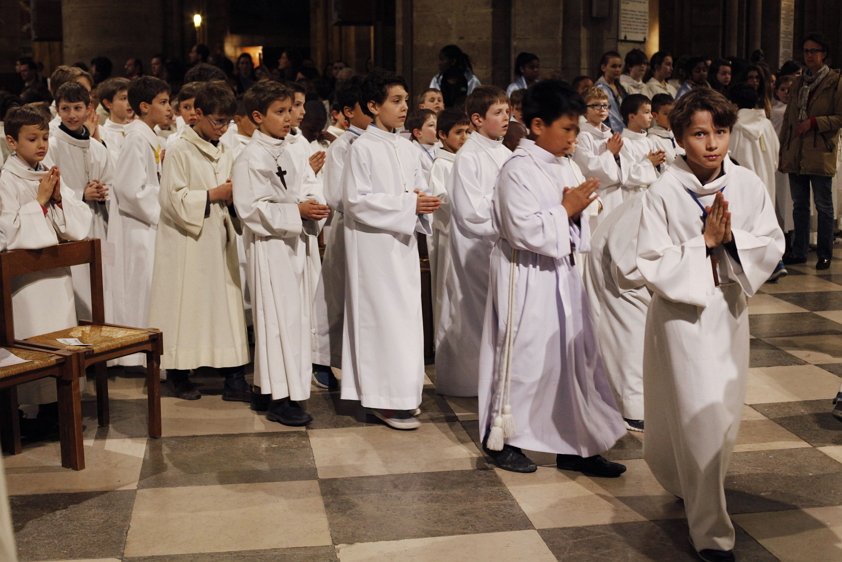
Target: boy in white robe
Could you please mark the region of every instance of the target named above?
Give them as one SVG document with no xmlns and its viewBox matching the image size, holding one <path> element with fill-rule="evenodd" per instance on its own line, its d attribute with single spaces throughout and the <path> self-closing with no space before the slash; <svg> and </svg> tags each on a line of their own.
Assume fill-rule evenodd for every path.
<svg viewBox="0 0 842 562">
<path fill-rule="evenodd" d="M 47 160 L 61 169 L 63 180 L 74 192 L 77 198 L 90 206 L 93 217 L 88 237 L 106 239 L 109 211 L 109 190 L 113 181 L 111 164 L 107 148 L 101 142 L 92 139 L 85 125 L 89 115 L 90 95 L 87 89 L 76 81 L 64 83 L 56 92 L 57 111 L 61 122 L 52 132 L 50 139 L 50 151 Z M 91 319 L 90 269 L 85 265 L 71 267 L 78 318 Z M 112 320 L 111 293 L 106 291 L 105 303 L 108 320 Z M 103 269 L 103 282 L 109 287 L 111 268 L 108 261 Z M 110 259 L 106 248 L 105 253 Z"/>
<path fill-rule="evenodd" d="M 590 242 L 590 255 L 593 259 L 585 260 L 584 283 L 590 299 L 590 309 L 605 368 L 627 428 L 632 431 L 644 431 L 643 358 L 643 339 L 646 316 L 651 297 L 636 266 L 636 242 L 640 219 L 642 197 L 638 195 L 630 198 L 606 216 L 592 234 Z"/>
<path fill-rule="evenodd" d="M 436 124 L 437 136 L 441 145 L 430 172 L 430 188 L 433 194 L 441 200 L 441 206 L 433 215 L 433 233 L 429 241 L 428 252 L 431 274 L 431 284 L 433 308 L 433 324 L 436 328 L 436 345 L 438 345 L 439 323 L 442 310 L 447 307 L 444 303 L 445 293 L 445 281 L 450 262 L 450 201 L 446 187 L 452 172 L 457 153 L 467 141 L 471 125 L 467 115 L 461 110 L 454 108 L 448 108 L 439 113 Z M 446 327 L 441 329 L 442 333 L 446 331 Z"/>
<path fill-rule="evenodd" d="M 729 153 L 736 163 L 754 172 L 765 185 L 773 205 L 776 205 L 776 174 L 778 169 L 780 146 L 779 139 L 772 122 L 766 117 L 765 110 L 757 108 L 759 96 L 755 88 L 747 84 L 740 84 L 729 90 L 729 98 L 738 107 L 737 120 L 732 131 L 729 146 Z M 789 273 L 781 260 L 768 280 L 774 282 Z"/>
<path fill-rule="evenodd" d="M 430 172 L 437 155 L 437 139 L 436 126 L 437 120 L 436 113 L 429 109 L 419 109 L 411 112 L 406 121 L 406 130 L 410 132 L 412 143 L 418 149 L 419 159 L 422 169 L 428 182 L 430 178 Z"/>
<path fill-rule="evenodd" d="M 252 290 L 252 302 L 255 342 L 253 410 L 267 411 L 267 419 L 291 426 L 304 426 L 313 419 L 298 402 L 310 397 L 311 355 L 309 300 L 305 285 L 306 249 L 302 236 L 303 223 L 297 194 L 288 185 L 282 158 L 292 121 L 293 93 L 282 85 L 272 81 L 262 81 L 252 86 L 244 96 L 245 109 L 257 126 L 250 142 L 235 162 L 232 174 L 235 207 L 243 223 L 243 236 L 247 258 L 248 283 Z"/>
<path fill-rule="evenodd" d="M 644 94 L 632 94 L 625 98 L 621 106 L 621 112 L 626 126 L 622 131 L 623 145 L 620 154 L 622 173 L 622 181 L 623 199 L 626 200 L 631 194 L 644 190 L 658 178 L 659 168 L 666 160 L 666 153 L 647 136 L 647 131 L 652 123 L 651 101 Z"/>
<path fill-rule="evenodd" d="M 164 166 L 159 196 L 161 211 L 156 240 L 154 270 L 150 295 L 149 322 L 164 333 L 164 348 L 160 365 L 167 370 L 167 379 L 177 397 L 187 400 L 199 399 L 202 395 L 189 379 L 189 372 L 202 366 L 216 368 L 225 377 L 222 400 L 251 402 L 251 394 L 244 376 L 244 365 L 250 361 L 239 275 L 236 242 L 239 221 L 232 211 L 231 155 L 219 141 L 236 107 L 233 91 L 226 85 L 216 82 L 207 82 L 198 89 L 195 99 L 196 124 L 184 129 L 178 141 L 169 149 Z"/>
<path fill-rule="evenodd" d="M 179 89 L 174 109 L 174 113 L 176 117 L 175 124 L 175 132 L 166 136 L 166 148 L 169 149 L 179 139 L 185 128 L 191 127 L 197 122 L 197 115 L 195 109 L 195 98 L 199 89 L 202 84 L 198 82 L 188 82 Z"/>
<path fill-rule="evenodd" d="M 494 222 L 499 235 L 491 255 L 489 296 L 480 354 L 479 414 L 483 447 L 499 468 L 519 472 L 535 472 L 536 466 L 520 449 L 556 453 L 556 468 L 602 477 L 619 477 L 626 469 L 599 456 L 626 433 L 601 362 L 589 316 L 587 298 L 572 257 L 575 251 L 587 251 L 589 242 L 588 222 L 581 219 L 583 210 L 593 203 L 598 182 L 594 177 L 578 185 L 567 156 L 573 149 L 584 104 L 576 93 L 560 81 L 548 80 L 532 86 L 523 99 L 524 117 L 536 141 L 524 139 L 500 173 L 493 199 Z"/>
<path fill-rule="evenodd" d="M 351 147 L 347 164 L 343 198 L 347 268 L 341 396 L 344 400 L 357 400 L 375 416 L 393 429 L 410 430 L 421 426 L 414 413 L 421 401 L 424 378 L 423 329 L 420 271 L 416 233 L 431 234 L 430 216 L 440 205 L 439 199 L 430 195 L 414 146 L 395 131 L 405 122 L 409 97 L 405 80 L 393 74 L 375 71 L 362 82 L 360 105 L 374 122 Z"/>
<path fill-rule="evenodd" d="M 49 149 L 49 120 L 46 112 L 33 106 L 23 106 L 10 109 L 5 120 L 6 141 L 13 153 L 6 161 L 0 174 L 0 230 L 3 240 L 1 249 L 38 249 L 55 245 L 64 240 L 81 240 L 88 236 L 92 217 L 90 210 L 61 179 L 58 167 L 46 169 L 42 163 Z M 13 288 L 12 304 L 15 323 L 15 338 L 22 339 L 74 326 L 77 322 L 70 271 L 68 267 L 63 271 L 46 271 L 16 278 Z M 27 418 L 21 426 L 22 434 L 35 438 L 56 432 L 58 417 L 55 381 L 47 379 L 19 385 L 18 390 L 19 403 Z"/>
<path fill-rule="evenodd" d="M 337 91 L 337 104 L 342 106 L 342 112 L 349 125 L 347 132 L 334 142 L 327 151 L 323 174 L 323 182 L 325 199 L 332 212 L 325 229 L 324 242 L 325 248 L 316 300 L 316 315 L 314 322 L 318 341 L 312 361 L 317 365 L 341 368 L 345 297 L 345 256 L 344 209 L 342 204 L 348 157 L 352 145 L 371 123 L 371 117 L 360 108 L 360 79 L 352 78 Z M 321 388 L 338 388 L 338 382 L 333 374 L 317 367 L 314 373 L 314 383 Z"/>
<path fill-rule="evenodd" d="M 154 131 L 155 127 L 169 123 L 172 115 L 169 100 L 169 87 L 166 82 L 153 77 L 143 76 L 132 81 L 128 90 L 129 103 L 138 118 L 126 126 L 126 138 L 115 166 L 113 189 L 118 211 L 110 215 L 108 242 L 114 249 L 115 270 L 122 273 L 119 280 L 112 278 L 115 322 L 126 326 L 148 327 L 149 295 L 152 279 L 156 235 L 160 212 L 159 196 L 161 169 L 164 152 L 164 142 Z M 135 354 L 115 360 L 116 364 L 127 366 L 145 365 L 145 354 Z"/>
<path fill-rule="evenodd" d="M 473 350 L 479 349 L 489 287 L 489 257 L 497 237 L 492 218 L 492 199 L 499 170 L 512 152 L 501 143 L 509 125 L 509 103 L 504 90 L 493 86 L 479 86 L 466 99 L 466 112 L 476 130 L 468 139 L 458 153 L 446 188 L 451 206 L 450 237 L 450 267 L 446 273 L 444 301 L 448 304 L 441 312 L 436 353 L 436 388 L 438 393 L 453 396 L 477 396 L 478 356 Z"/>
<path fill-rule="evenodd" d="M 653 296 L 647 317 L 644 353 L 644 381 L 646 434 L 643 455 L 656 478 L 667 491 L 683 499 L 693 545 L 704 560 L 733 560 L 734 529 L 726 510 L 724 480 L 742 416 L 749 362 L 749 319 L 746 301 L 767 279 L 784 252 L 784 240 L 765 186 L 754 173 L 733 163 L 727 156 L 731 128 L 737 119 L 733 107 L 720 93 L 705 88 L 694 89 L 678 100 L 669 117 L 678 142 L 686 151 L 645 194 L 637 247 L 637 266 Z"/>
<path fill-rule="evenodd" d="M 128 88 L 130 80 L 120 77 L 114 77 L 106 80 L 97 86 L 97 96 L 99 103 L 108 113 L 108 117 L 100 129 L 100 133 L 111 157 L 112 167 L 119 158 L 121 149 L 126 137 L 126 126 L 134 119 L 134 113 L 128 101 Z"/>
<path fill-rule="evenodd" d="M 305 116 L 305 89 L 300 83 L 290 82 L 285 84 L 294 94 L 291 113 L 292 125 L 290 133 L 286 138 L 285 149 L 282 156 L 288 174 L 285 179 L 289 188 L 298 196 L 299 208 L 303 222 L 303 229 L 300 235 L 306 249 L 305 285 L 309 296 L 309 313 L 310 319 L 321 313 L 315 310 L 319 302 L 318 288 L 322 266 L 319 250 L 318 237 L 330 213 L 330 208 L 325 203 L 321 173 L 326 157 L 325 150 L 316 150 L 307 139 L 299 127 Z M 331 376 L 329 365 L 313 364 L 314 381 Z M 312 321 L 311 324 L 311 354 L 315 354 L 320 342 Z"/>
<path fill-rule="evenodd" d="M 653 125 L 647 130 L 647 136 L 654 144 L 658 148 L 664 151 L 666 159 L 662 167 L 662 172 L 675 161 L 676 156 L 683 155 L 684 151 L 677 143 L 669 125 L 669 114 L 673 107 L 675 102 L 674 98 L 667 94 L 656 94 L 652 99 L 651 110 L 652 108 Z"/>
<path fill-rule="evenodd" d="M 604 216 L 622 203 L 620 155 L 623 144 L 621 133 L 615 133 L 604 123 L 608 116 L 609 106 L 608 96 L 603 89 L 592 87 L 583 95 L 586 105 L 585 120 L 581 125 L 573 158 L 586 177 L 595 177 L 599 182 L 598 195 L 604 206 L 604 211 L 599 215 Z M 590 222 L 590 227 L 595 228 L 600 217 L 596 216 Z"/>
</svg>

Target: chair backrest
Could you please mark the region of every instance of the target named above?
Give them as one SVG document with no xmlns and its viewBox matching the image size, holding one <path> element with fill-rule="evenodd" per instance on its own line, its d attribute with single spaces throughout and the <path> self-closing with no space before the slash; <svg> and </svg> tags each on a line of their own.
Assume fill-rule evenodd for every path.
<svg viewBox="0 0 842 562">
<path fill-rule="evenodd" d="M 91 293 L 92 321 L 95 325 L 104 323 L 104 306 L 101 253 L 101 243 L 99 239 L 88 239 L 80 241 L 68 242 L 37 250 L 13 250 L 0 252 L 0 302 L 2 306 L 2 330 L 0 330 L 0 345 L 6 346 L 13 345 L 15 337 L 12 301 L 13 282 L 16 277 L 35 272 L 67 267 L 75 265 L 89 264 Z"/>
</svg>

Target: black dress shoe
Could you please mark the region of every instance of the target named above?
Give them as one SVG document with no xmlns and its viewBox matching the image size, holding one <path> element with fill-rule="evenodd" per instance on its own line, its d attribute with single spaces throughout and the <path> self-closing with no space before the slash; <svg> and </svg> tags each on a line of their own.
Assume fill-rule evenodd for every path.
<svg viewBox="0 0 842 562">
<path fill-rule="evenodd" d="M 226 401 L 237 401 L 250 403 L 252 398 L 250 386 L 245 379 L 243 373 L 240 372 L 232 375 L 226 376 L 223 389 L 222 399 Z"/>
<path fill-rule="evenodd" d="M 597 455 L 585 458 L 577 455 L 558 454 L 556 462 L 558 469 L 577 471 L 589 476 L 612 478 L 618 477 L 626 471 L 626 466 L 619 463 L 612 462 L 599 455 Z"/>
<path fill-rule="evenodd" d="M 197 400 L 201 398 L 201 394 L 195 385 L 189 379 L 189 371 L 176 371 L 172 370 L 167 372 L 167 382 L 175 397 L 185 400 Z"/>
<path fill-rule="evenodd" d="M 806 257 L 798 257 L 791 255 L 784 255 L 782 260 L 785 265 L 792 265 L 803 264 L 807 262 Z"/>
<path fill-rule="evenodd" d="M 816 263 L 815 269 L 820 270 L 825 270 L 829 269 L 831 262 L 831 260 L 827 258 L 819 258 Z"/>
<path fill-rule="evenodd" d="M 712 549 L 704 549 L 697 552 L 700 559 L 706 562 L 735 562 L 735 557 L 733 550 L 727 551 Z"/>
<path fill-rule="evenodd" d="M 298 403 L 287 398 L 275 401 L 274 400 L 267 412 L 266 417 L 268 420 L 280 423 L 284 425 L 296 427 L 308 425 L 313 419 Z"/>
<path fill-rule="evenodd" d="M 497 467 L 508 471 L 522 473 L 531 473 L 537 471 L 537 465 L 518 448 L 506 444 L 501 451 L 494 451 L 489 449 L 483 444 L 483 450 L 492 460 Z"/>
<path fill-rule="evenodd" d="M 250 406 L 251 410 L 258 412 L 264 412 L 268 410 L 272 401 L 271 394 L 261 394 L 261 391 L 259 387 L 253 386 L 251 390 L 251 395 Z"/>
</svg>

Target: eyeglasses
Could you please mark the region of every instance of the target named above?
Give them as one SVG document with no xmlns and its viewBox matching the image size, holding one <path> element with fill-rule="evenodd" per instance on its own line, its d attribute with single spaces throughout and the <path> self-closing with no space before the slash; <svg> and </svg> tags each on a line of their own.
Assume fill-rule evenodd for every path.
<svg viewBox="0 0 842 562">
<path fill-rule="evenodd" d="M 825 52 L 825 49 L 819 48 L 818 49 L 812 48 L 806 48 L 802 50 L 805 55 L 813 55 L 823 53 Z"/>
<path fill-rule="evenodd" d="M 228 125 L 231 120 L 227 118 L 219 119 L 214 119 L 209 116 L 206 117 L 212 126 L 218 129 Z"/>
<path fill-rule="evenodd" d="M 590 104 L 586 106 L 588 108 L 600 110 L 605 110 L 609 109 L 610 106 L 607 104 Z"/>
</svg>

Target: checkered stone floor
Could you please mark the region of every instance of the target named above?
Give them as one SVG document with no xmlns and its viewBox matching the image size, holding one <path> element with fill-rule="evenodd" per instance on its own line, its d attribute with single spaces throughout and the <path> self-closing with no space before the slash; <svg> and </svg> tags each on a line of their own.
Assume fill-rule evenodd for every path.
<svg viewBox="0 0 842 562">
<path fill-rule="evenodd" d="M 337 393 L 316 390 L 307 407 L 316 419 L 309 429 L 284 428 L 252 413 L 246 405 L 220 401 L 221 380 L 208 373 L 199 378 L 206 395 L 194 403 L 163 397 L 164 437 L 158 441 L 145 438 L 145 394 L 142 374 L 115 370 L 111 386 L 113 425 L 97 429 L 92 396 L 85 397 L 87 470 L 76 472 L 60 468 L 58 443 L 29 444 L 21 455 L 4 458 L 21 560 L 316 561 L 626 560 L 693 561 L 682 506 L 656 482 L 642 458 L 642 435 L 629 433 L 607 456 L 627 462 L 628 472 L 618 480 L 595 479 L 555 470 L 552 455 L 533 455 L 542 465 L 535 475 L 504 473 L 489 466 L 477 446 L 476 400 L 438 397 L 430 380 L 425 389 L 421 430 L 397 433 L 366 417 L 356 404 L 340 401 Z M 743 424 L 727 482 L 728 503 L 738 532 L 737 555 L 741 561 L 790 560 L 842 560 L 842 424 L 830 416 L 831 403 L 842 378 L 842 256 L 838 256 L 830 270 L 819 275 L 810 265 L 790 268 L 791 275 L 767 287 L 751 301 L 751 368 Z"/>
</svg>

